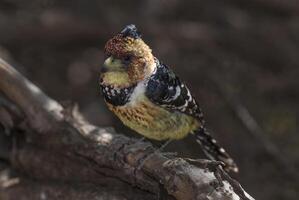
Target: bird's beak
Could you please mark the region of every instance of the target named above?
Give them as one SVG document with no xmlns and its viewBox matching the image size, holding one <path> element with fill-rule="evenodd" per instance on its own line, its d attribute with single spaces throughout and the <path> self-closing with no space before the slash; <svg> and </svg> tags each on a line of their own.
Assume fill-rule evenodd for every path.
<svg viewBox="0 0 299 200">
<path fill-rule="evenodd" d="M 120 59 L 116 59 L 112 56 L 108 57 L 104 62 L 104 64 L 101 70 L 102 73 L 109 71 L 119 71 L 123 69 L 123 64 Z"/>
</svg>

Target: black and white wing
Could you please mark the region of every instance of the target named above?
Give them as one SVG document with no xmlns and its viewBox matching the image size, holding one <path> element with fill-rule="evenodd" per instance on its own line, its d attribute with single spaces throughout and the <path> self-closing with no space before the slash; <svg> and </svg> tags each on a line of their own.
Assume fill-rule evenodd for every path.
<svg viewBox="0 0 299 200">
<path fill-rule="evenodd" d="M 156 60 L 157 68 L 156 72 L 151 76 L 147 85 L 146 92 L 146 96 L 154 103 L 171 111 L 178 111 L 194 117 L 198 119 L 203 124 L 204 124 L 202 111 L 200 109 L 195 100 L 192 96 L 189 90 L 184 83 L 181 82 L 179 78 L 175 75 L 173 71 L 171 70 L 165 65 Z"/>
<path fill-rule="evenodd" d="M 238 168 L 234 161 L 209 133 L 205 130 L 204 125 L 203 114 L 189 90 L 171 70 L 166 66 L 156 61 L 158 66 L 157 70 L 151 77 L 148 83 L 146 91 L 146 96 L 154 103 L 171 111 L 177 111 L 194 117 L 200 121 L 201 127 L 196 131 L 194 133 L 197 142 L 202 146 L 205 153 L 210 159 L 221 161 L 225 163 L 225 168 L 227 171 L 232 170 L 235 172 L 238 172 Z"/>
</svg>

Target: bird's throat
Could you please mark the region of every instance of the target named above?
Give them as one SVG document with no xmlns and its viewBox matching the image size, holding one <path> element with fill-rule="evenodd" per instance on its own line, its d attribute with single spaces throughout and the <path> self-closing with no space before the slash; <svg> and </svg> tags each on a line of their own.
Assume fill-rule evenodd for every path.
<svg viewBox="0 0 299 200">
<path fill-rule="evenodd" d="M 116 87 L 127 87 L 131 85 L 128 74 L 125 72 L 120 72 L 122 71 L 117 72 L 113 71 L 114 72 L 110 71 L 112 72 L 106 72 L 101 75 L 101 80 L 104 85 L 110 85 Z"/>
</svg>

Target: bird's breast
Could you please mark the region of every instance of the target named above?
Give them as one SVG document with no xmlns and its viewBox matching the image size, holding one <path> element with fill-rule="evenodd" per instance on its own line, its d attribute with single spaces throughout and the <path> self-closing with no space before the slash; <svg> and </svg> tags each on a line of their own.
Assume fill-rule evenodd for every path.
<svg viewBox="0 0 299 200">
<path fill-rule="evenodd" d="M 148 138 L 157 140 L 178 139 L 185 137 L 186 135 L 199 127 L 199 122 L 191 116 L 178 112 L 172 112 L 152 103 L 145 95 L 141 94 L 134 96 L 134 91 L 131 96 L 132 99 L 126 104 L 121 106 L 116 106 L 106 101 L 108 106 L 111 111 L 115 113 L 118 117 L 125 125 L 134 130 L 140 134 Z M 143 88 L 138 88 L 141 90 Z"/>
</svg>

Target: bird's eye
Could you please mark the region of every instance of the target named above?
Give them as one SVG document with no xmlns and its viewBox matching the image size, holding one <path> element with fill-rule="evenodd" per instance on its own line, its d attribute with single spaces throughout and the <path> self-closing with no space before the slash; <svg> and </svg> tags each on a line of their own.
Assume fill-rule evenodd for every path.
<svg viewBox="0 0 299 200">
<path fill-rule="evenodd" d="M 127 56 L 125 57 L 124 57 L 123 61 L 125 64 L 129 64 L 131 60 L 131 56 Z"/>
</svg>

